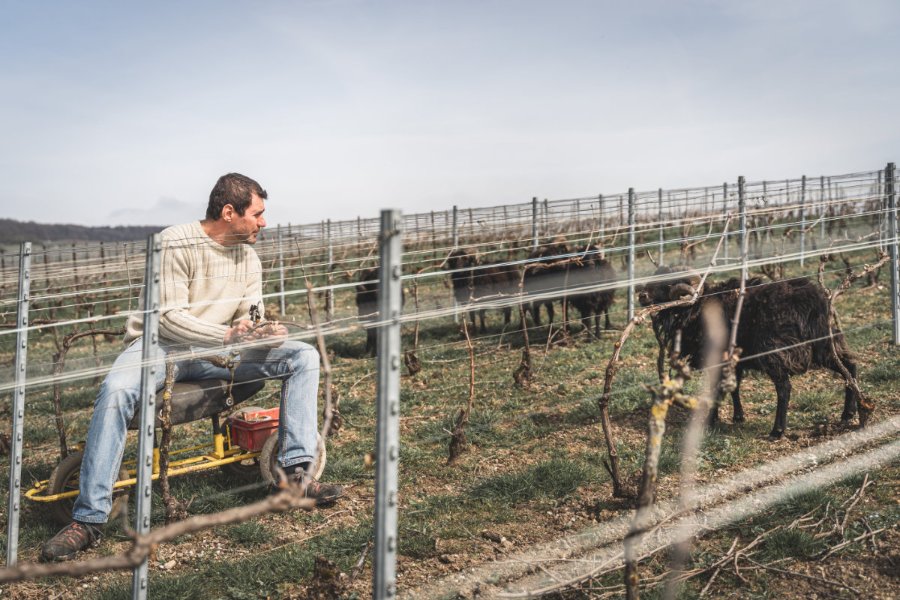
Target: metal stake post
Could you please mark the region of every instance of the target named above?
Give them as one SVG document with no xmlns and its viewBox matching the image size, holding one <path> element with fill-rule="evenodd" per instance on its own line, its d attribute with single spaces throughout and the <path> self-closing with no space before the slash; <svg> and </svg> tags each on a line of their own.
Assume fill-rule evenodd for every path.
<svg viewBox="0 0 900 600">
<path fill-rule="evenodd" d="M 437 240 L 434 211 L 433 210 L 430 212 L 431 230 L 431 241 L 432 249 L 435 250 L 437 249 Z"/>
<path fill-rule="evenodd" d="M 31 242 L 23 242 L 20 247 L 19 260 L 18 297 L 17 308 L 15 362 L 15 388 L 13 396 L 12 417 L 12 446 L 10 450 L 10 467 L 9 480 L 6 566 L 11 567 L 17 563 L 17 556 L 19 532 L 21 483 L 25 397 L 27 354 L 27 333 L 30 291 L 31 269 Z"/>
<path fill-rule="evenodd" d="M 828 201 L 826 201 L 825 192 L 825 177 L 820 175 L 820 207 L 819 211 L 820 227 L 820 241 L 825 239 L 826 230 L 825 223 L 827 211 L 827 207 L 831 205 L 830 202 L 831 198 L 830 197 L 831 183 L 829 179 L 829 196 Z"/>
<path fill-rule="evenodd" d="M 537 197 L 532 197 L 532 248 L 535 249 L 538 247 L 538 201 Z"/>
<path fill-rule="evenodd" d="M 326 317 L 329 322 L 333 322 L 334 304 L 334 291 L 332 287 L 333 283 L 333 267 L 334 259 L 331 221 L 330 218 L 327 222 L 326 236 L 327 234 L 327 264 L 328 271 L 327 278 L 328 290 L 326 294 Z"/>
<path fill-rule="evenodd" d="M 727 182 L 723 184 L 723 234 L 725 237 L 723 244 L 723 262 L 727 263 L 729 255 L 728 240 L 727 232 L 724 231 L 724 224 L 727 220 L 728 214 L 728 185 Z"/>
<path fill-rule="evenodd" d="M 742 279 L 746 280 L 748 275 L 748 268 L 747 264 L 748 258 L 748 239 L 746 206 L 745 187 L 745 180 L 744 176 L 738 176 L 738 200 L 739 210 L 740 232 L 741 262 L 741 267 Z"/>
<path fill-rule="evenodd" d="M 658 263 L 661 267 L 664 263 L 664 237 L 663 214 L 663 192 L 662 188 L 658 188 L 658 217 L 659 225 L 658 223 L 659 237 L 659 250 Z"/>
<path fill-rule="evenodd" d="M 891 259 L 891 304 L 893 320 L 893 345 L 900 345 L 900 270 L 900 258 L 898 258 L 898 216 L 895 183 L 895 163 L 888 163 L 884 173 L 884 179 L 885 199 L 888 210 L 887 218 L 889 251 Z"/>
<path fill-rule="evenodd" d="M 280 314 L 282 317 L 286 314 L 285 297 L 285 277 L 282 230 L 280 224 L 277 227 L 278 260 L 279 266 L 279 286 L 280 308 Z"/>
<path fill-rule="evenodd" d="M 805 260 L 805 231 L 806 227 L 805 216 L 806 177 L 804 174 L 801 179 L 801 186 L 799 211 L 800 221 L 800 263 L 801 267 L 804 266 Z"/>
<path fill-rule="evenodd" d="M 576 233 L 581 234 L 580 204 L 580 199 L 575 199 L 575 205 L 574 209 L 575 213 L 575 229 Z"/>
<path fill-rule="evenodd" d="M 765 180 L 762 183 L 762 188 L 764 216 L 766 225 L 765 228 L 764 243 L 768 244 L 771 238 L 771 222 L 774 220 L 768 210 L 767 184 Z"/>
<path fill-rule="evenodd" d="M 604 220 L 604 199 L 603 194 L 598 194 L 598 227 L 599 233 L 598 233 L 601 244 L 605 246 L 604 235 L 605 235 Z"/>
<path fill-rule="evenodd" d="M 397 504 L 398 482 L 401 342 L 400 335 L 401 295 L 401 260 L 402 256 L 401 215 L 400 210 L 382 210 L 381 215 L 379 293 L 379 320 L 386 324 L 379 327 L 377 345 L 376 497 L 375 512 L 375 550 L 373 596 L 376 600 L 396 598 L 396 562 L 398 542 L 398 519 Z"/>
<path fill-rule="evenodd" d="M 551 238 L 550 227 L 549 207 L 548 203 L 548 199 L 545 198 L 542 203 L 543 211 L 542 225 L 543 227 L 543 235 L 549 240 Z"/>
<path fill-rule="evenodd" d="M 458 247 L 459 240 L 458 235 L 458 207 L 454 204 L 452 214 L 452 243 L 453 249 L 459 248 Z"/>
<path fill-rule="evenodd" d="M 629 229 L 628 238 L 628 243 L 629 247 L 627 265 L 628 287 L 627 313 L 627 317 L 630 322 L 634 315 L 634 296 L 635 292 L 634 279 L 635 249 L 635 193 L 634 188 L 629 188 L 628 193 L 628 225 Z"/>
<path fill-rule="evenodd" d="M 785 191 L 783 201 L 783 206 L 788 213 L 785 215 L 783 210 L 782 213 L 785 217 L 793 218 L 793 208 L 791 204 L 790 189 L 790 181 L 785 179 Z"/>
<path fill-rule="evenodd" d="M 879 212 L 879 249 L 884 249 L 884 241 L 888 231 L 887 215 L 886 213 L 888 209 L 886 195 L 883 193 L 882 180 L 884 172 L 879 169 L 877 176 L 876 191 L 875 189 L 876 197 L 881 198 L 881 206 Z"/>
<path fill-rule="evenodd" d="M 158 347 L 158 336 L 160 309 L 159 291 L 160 283 L 160 262 L 161 246 L 159 233 L 148 237 L 144 282 L 144 307 L 142 349 L 141 392 L 141 413 L 138 434 L 137 479 L 137 493 L 135 527 L 136 535 L 146 535 L 150 532 L 152 462 L 156 407 L 156 382 Z M 148 583 L 148 559 L 146 558 L 133 570 L 132 593 L 133 600 L 143 600 L 147 599 Z"/>
</svg>

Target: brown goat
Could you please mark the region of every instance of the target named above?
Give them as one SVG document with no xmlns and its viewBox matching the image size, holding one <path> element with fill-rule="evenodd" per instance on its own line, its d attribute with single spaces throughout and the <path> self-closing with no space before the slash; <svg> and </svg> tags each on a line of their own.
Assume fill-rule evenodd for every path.
<svg viewBox="0 0 900 600">
<path fill-rule="evenodd" d="M 482 263 L 474 251 L 466 249 L 457 249 L 451 252 L 447 260 L 454 296 L 458 304 L 464 306 L 502 297 L 515 295 L 518 291 L 519 273 L 515 266 L 502 264 Z M 476 313 L 480 321 L 480 333 L 486 332 L 485 317 L 485 308 L 470 311 L 469 316 L 473 329 L 476 329 Z M 502 308 L 504 315 L 504 324 L 508 325 L 511 320 L 511 308 L 507 306 Z"/>
</svg>

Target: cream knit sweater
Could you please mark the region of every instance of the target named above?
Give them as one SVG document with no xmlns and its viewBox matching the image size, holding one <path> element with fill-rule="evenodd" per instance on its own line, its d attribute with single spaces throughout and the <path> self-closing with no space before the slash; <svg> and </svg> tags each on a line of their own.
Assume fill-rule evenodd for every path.
<svg viewBox="0 0 900 600">
<path fill-rule="evenodd" d="M 205 232 L 199 221 L 167 228 L 161 232 L 162 252 L 161 256 L 160 311 L 159 333 L 161 338 L 170 342 L 209 347 L 222 346 L 227 329 L 237 321 L 248 318 L 251 304 L 258 304 L 261 316 L 263 312 L 261 276 L 262 270 L 260 261 L 254 249 L 248 245 L 223 246 L 212 240 Z M 125 344 L 129 343 L 142 335 L 143 313 L 135 313 L 129 317 L 126 327 Z"/>
</svg>

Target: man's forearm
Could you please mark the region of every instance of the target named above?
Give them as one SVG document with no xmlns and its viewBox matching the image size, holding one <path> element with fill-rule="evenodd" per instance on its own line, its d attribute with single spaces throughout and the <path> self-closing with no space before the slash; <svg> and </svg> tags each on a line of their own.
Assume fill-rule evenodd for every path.
<svg viewBox="0 0 900 600">
<path fill-rule="evenodd" d="M 161 314 L 159 327 L 160 335 L 169 340 L 176 342 L 211 347 L 222 346 L 229 328 L 225 325 L 210 323 L 192 316 L 183 311 L 174 310 Z"/>
</svg>

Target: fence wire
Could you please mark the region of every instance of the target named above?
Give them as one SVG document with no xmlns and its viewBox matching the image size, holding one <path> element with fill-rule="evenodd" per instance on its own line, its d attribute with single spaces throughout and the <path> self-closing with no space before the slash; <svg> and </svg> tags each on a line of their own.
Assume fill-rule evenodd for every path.
<svg viewBox="0 0 900 600">
<path fill-rule="evenodd" d="M 897 245 L 895 211 L 888 206 L 886 170 L 846 174 L 668 190 L 660 189 L 633 193 L 634 227 L 630 229 L 628 193 L 415 214 L 402 216 L 403 347 L 425 365 L 449 369 L 473 362 L 480 372 L 503 375 L 478 376 L 475 406 L 504 388 L 513 390 L 518 351 L 531 340 L 537 378 L 552 368 L 557 346 L 592 344 L 605 350 L 631 318 L 625 307 L 629 292 L 667 279 L 657 269 L 665 265 L 696 273 L 707 271 L 717 279 L 740 276 L 742 268 L 775 281 L 814 276 L 821 259 L 830 258 L 820 275 L 833 282 L 849 269 L 877 261 L 880 252 Z M 16 390 L 12 349 L 16 335 L 27 330 L 33 347 L 27 366 L 28 399 L 26 449 L 41 457 L 28 467 L 43 472 L 53 434 L 46 431 L 61 418 L 83 427 L 90 413 L 91 393 L 81 394 L 75 404 L 59 407 L 53 389 L 91 388 L 110 372 L 127 319 L 138 315 L 146 253 L 141 243 L 33 245 L 28 328 L 16 326 L 19 258 L 3 252 L 0 268 L 0 396 Z M 376 370 L 363 348 L 366 333 L 395 322 L 376 313 L 379 226 L 377 218 L 269 228 L 256 244 L 266 316 L 289 325 L 289 339 L 315 344 L 316 334 L 324 336 L 328 348 L 353 360 L 354 366 L 338 360 L 334 377 L 352 389 Z M 430 393 L 462 408 L 470 382 L 444 380 Z M 420 442 L 445 445 L 451 437 L 453 411 L 444 406 L 444 427 L 424 433 Z M 642 380 L 618 383 L 611 396 L 614 405 L 643 393 Z M 609 301 L 604 310 L 613 327 L 593 335 L 590 321 L 604 295 Z M 897 315 L 844 326 L 844 337 L 892 323 Z M 173 344 L 173 357 L 213 357 L 222 353 Z M 599 396 L 599 383 L 575 401 L 583 403 Z M 197 309 L 198 303 L 162 306 L 161 311 Z M 312 328 L 308 304 L 320 307 L 317 326 Z M 84 333 L 67 357 L 66 338 Z M 472 435 L 484 434 L 491 426 L 472 423 Z M 459 332 L 465 320 L 470 343 Z M 402 392 L 409 393 L 411 382 L 405 379 Z"/>
</svg>

